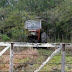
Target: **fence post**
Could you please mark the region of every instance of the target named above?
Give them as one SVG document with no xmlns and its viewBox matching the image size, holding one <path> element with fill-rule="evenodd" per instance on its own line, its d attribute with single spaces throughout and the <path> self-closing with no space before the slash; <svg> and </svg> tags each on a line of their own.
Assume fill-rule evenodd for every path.
<svg viewBox="0 0 72 72">
<path fill-rule="evenodd" d="M 61 65 L 61 72 L 65 72 L 65 44 L 62 44 L 61 55 L 62 53 Z"/>
<path fill-rule="evenodd" d="M 10 52 L 10 68 L 9 72 L 13 72 L 13 53 L 14 45 L 13 47 L 14 43 L 11 43 Z"/>
</svg>

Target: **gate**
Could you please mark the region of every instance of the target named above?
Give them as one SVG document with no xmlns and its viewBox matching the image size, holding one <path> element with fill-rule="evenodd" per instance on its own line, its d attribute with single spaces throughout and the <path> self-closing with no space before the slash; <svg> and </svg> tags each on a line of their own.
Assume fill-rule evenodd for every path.
<svg viewBox="0 0 72 72">
<path fill-rule="evenodd" d="M 41 64 L 43 65 L 39 65 L 41 66 L 33 72 L 39 72 L 41 68 L 42 69 L 53 57 L 54 56 L 61 50 L 61 57 L 62 55 L 61 60 L 61 72 L 65 72 L 65 45 L 69 45 L 71 44 L 67 44 L 61 43 L 60 44 L 54 43 L 31 43 L 17 42 L 10 42 L 12 43 L 6 42 L 0 42 L 0 46 L 6 46 L 0 53 L 0 57 L 9 49 L 10 49 L 10 53 L 9 66 L 9 72 L 14 72 L 14 67 L 12 66 L 14 66 L 13 62 L 14 58 L 14 48 L 17 47 L 54 47 L 52 48 L 57 47 L 57 48 L 45 61 Z"/>
</svg>

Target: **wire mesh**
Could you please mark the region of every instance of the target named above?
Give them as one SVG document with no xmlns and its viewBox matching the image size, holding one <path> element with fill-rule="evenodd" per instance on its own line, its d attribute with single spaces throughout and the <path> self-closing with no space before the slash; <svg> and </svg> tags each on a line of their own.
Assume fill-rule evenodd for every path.
<svg viewBox="0 0 72 72">
<path fill-rule="evenodd" d="M 38 68 L 52 53 L 55 49 L 58 49 L 56 48 L 44 48 L 46 49 L 42 48 L 34 48 L 20 47 L 14 47 L 14 51 L 13 49 L 14 53 L 14 63 L 13 61 L 14 65 L 14 72 L 32 72 Z M 49 63 L 46 64 L 39 72 L 60 72 L 61 70 L 61 52 L 57 53 L 49 62 Z M 9 70 L 9 59 L 10 53 L 9 55 L 9 50 L 6 50 L 8 51 L 4 53 L 0 58 L 0 72 L 8 72 Z M 66 72 L 71 72 L 72 70 L 72 60 L 71 55 L 72 57 L 72 53 L 70 49 L 70 48 L 66 48 L 66 52 L 65 50 L 66 54 L 65 52 L 66 58 L 65 56 L 66 59 L 65 64 L 65 68 Z M 1 49 L 0 47 L 0 51 L 4 49 L 4 47 L 2 47 Z"/>
</svg>

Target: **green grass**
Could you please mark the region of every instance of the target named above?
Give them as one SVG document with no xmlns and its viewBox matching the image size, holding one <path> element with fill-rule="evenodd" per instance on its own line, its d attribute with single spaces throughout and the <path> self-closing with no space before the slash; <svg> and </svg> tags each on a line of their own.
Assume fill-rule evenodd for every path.
<svg viewBox="0 0 72 72">
<path fill-rule="evenodd" d="M 41 64 L 55 51 L 50 49 L 49 50 L 47 49 L 40 49 L 42 48 L 38 49 L 39 55 L 35 60 L 31 60 L 30 58 L 27 58 L 20 60 L 20 63 L 32 62 L 32 65 L 29 65 L 25 68 L 26 72 L 31 71 L 32 72 L 40 67 Z M 57 53 L 45 66 L 40 70 L 40 72 L 43 71 L 44 72 L 45 71 L 50 72 L 48 71 L 60 72 L 61 68 L 61 52 Z M 68 71 L 72 71 L 72 64 L 66 64 L 65 66 L 65 70 Z M 72 56 L 67 56 L 65 57 L 66 61 L 64 62 L 68 63 L 72 63 Z M 72 53 L 68 51 L 67 50 L 66 55 L 71 54 L 72 54 Z"/>
<path fill-rule="evenodd" d="M 29 61 L 30 59 L 29 58 L 25 58 L 25 59 L 20 60 L 20 63 L 25 63 Z"/>
<path fill-rule="evenodd" d="M 57 53 L 45 66 L 39 71 L 50 71 L 57 70 L 55 71 L 54 72 L 58 71 L 59 72 L 61 68 L 61 63 L 60 65 L 61 61 L 61 52 Z M 41 55 L 42 57 L 42 55 L 46 55 L 50 56 L 53 51 L 49 50 L 41 49 L 39 49 L 39 51 Z M 65 57 L 66 61 L 64 62 L 68 63 L 72 63 L 72 56 L 67 56 Z M 67 71 L 72 71 L 72 64 L 66 64 L 65 69 Z M 44 59 L 38 58 L 41 60 L 44 60 L 45 57 L 43 56 L 42 58 Z M 72 54 L 68 52 L 67 52 L 66 54 Z M 43 61 L 43 62 L 44 62 L 45 61 Z"/>
</svg>

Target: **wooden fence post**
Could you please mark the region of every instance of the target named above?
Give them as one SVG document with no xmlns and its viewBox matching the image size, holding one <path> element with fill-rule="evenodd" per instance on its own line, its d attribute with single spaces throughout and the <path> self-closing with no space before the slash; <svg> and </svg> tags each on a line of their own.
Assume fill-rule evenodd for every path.
<svg viewBox="0 0 72 72">
<path fill-rule="evenodd" d="M 10 52 L 10 68 L 9 72 L 13 72 L 13 53 L 14 45 L 13 47 L 14 43 L 11 43 Z"/>
<path fill-rule="evenodd" d="M 61 55 L 62 53 L 61 65 L 61 72 L 65 72 L 65 44 L 62 44 Z"/>
</svg>

